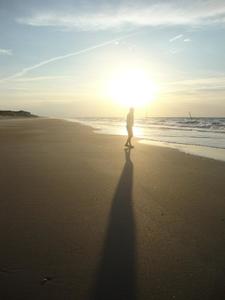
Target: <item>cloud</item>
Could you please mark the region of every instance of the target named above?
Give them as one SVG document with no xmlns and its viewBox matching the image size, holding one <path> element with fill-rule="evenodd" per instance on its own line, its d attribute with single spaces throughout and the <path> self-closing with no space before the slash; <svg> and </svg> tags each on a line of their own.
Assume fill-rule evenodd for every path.
<svg viewBox="0 0 225 300">
<path fill-rule="evenodd" d="M 13 54 L 11 49 L 6 49 L 0 48 L 0 55 L 4 55 L 11 56 Z"/>
<path fill-rule="evenodd" d="M 168 41 L 173 42 L 183 37 L 183 34 L 180 34 L 175 36 Z"/>
<path fill-rule="evenodd" d="M 136 4 L 132 1 L 128 2 L 124 1 L 120 5 L 112 4 L 104 5 L 100 6 L 96 4 L 96 8 L 89 9 L 80 7 L 76 8 L 76 11 L 60 11 L 50 10 L 44 13 L 36 13 L 30 16 L 17 19 L 20 24 L 24 24 L 32 26 L 45 27 L 45 26 L 79 30 L 84 31 L 89 31 L 113 29 L 129 26 L 141 27 L 142 26 L 173 25 L 199 25 L 213 23 L 225 23 L 225 4 L 224 0 L 220 0 L 210 1 L 211 0 L 187 1 L 169 0 L 166 2 L 162 1 L 154 2 L 141 1 Z"/>
<path fill-rule="evenodd" d="M 191 39 L 190 38 L 186 38 L 182 41 L 187 42 L 191 42 Z"/>
</svg>

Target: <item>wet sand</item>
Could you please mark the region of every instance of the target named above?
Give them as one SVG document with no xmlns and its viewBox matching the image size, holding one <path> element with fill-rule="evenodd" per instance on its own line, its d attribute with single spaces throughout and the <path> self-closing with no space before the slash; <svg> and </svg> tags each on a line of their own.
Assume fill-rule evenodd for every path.
<svg viewBox="0 0 225 300">
<path fill-rule="evenodd" d="M 90 128 L 73 123 L 51 119 L 31 119 L 27 120 L 0 120 L 0 156 L 1 160 L 0 183 L 0 229 L 1 233 L 0 262 L 0 299 L 41 299 L 111 300 L 156 299 L 165 300 L 172 299 L 191 300 L 224 299 L 225 287 L 225 163 L 182 153 L 175 150 L 145 145 L 135 142 L 135 149 L 125 152 L 123 148 L 124 138 L 120 137 L 94 134 Z"/>
</svg>

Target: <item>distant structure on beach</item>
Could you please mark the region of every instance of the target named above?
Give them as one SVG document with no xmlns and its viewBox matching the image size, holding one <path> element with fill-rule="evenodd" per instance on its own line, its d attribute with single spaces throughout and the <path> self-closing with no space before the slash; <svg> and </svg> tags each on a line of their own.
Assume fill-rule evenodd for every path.
<svg viewBox="0 0 225 300">
<path fill-rule="evenodd" d="M 4 110 L 0 110 L 0 118 L 34 118 L 39 116 L 34 115 L 29 112 L 21 110 L 19 111 Z"/>
</svg>

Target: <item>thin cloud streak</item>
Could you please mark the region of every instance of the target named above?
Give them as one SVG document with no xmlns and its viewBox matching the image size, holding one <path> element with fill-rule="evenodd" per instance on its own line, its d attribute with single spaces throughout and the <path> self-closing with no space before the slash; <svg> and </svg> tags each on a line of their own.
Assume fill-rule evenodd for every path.
<svg viewBox="0 0 225 300">
<path fill-rule="evenodd" d="M 175 36 L 168 41 L 173 42 L 177 40 L 178 40 L 183 37 L 183 34 L 180 34 Z"/>
<path fill-rule="evenodd" d="M 123 40 L 136 34 L 138 32 L 132 33 L 127 35 L 120 38 L 115 39 L 96 45 L 90 47 L 74 52 L 59 56 L 51 58 L 47 60 L 43 61 L 39 63 L 23 69 L 23 70 L 8 77 L 0 80 L 0 83 L 16 79 L 25 75 L 29 72 L 54 62 L 62 60 L 70 57 L 77 56 L 82 54 L 87 53 L 99 48 L 102 48 L 115 43 L 119 41 Z"/>
<path fill-rule="evenodd" d="M 35 76 L 37 77 L 32 77 L 16 78 L 13 80 L 16 82 L 34 82 L 38 81 L 55 80 L 62 80 L 73 79 L 73 77 L 71 76 Z"/>
<path fill-rule="evenodd" d="M 184 80 L 169 82 L 165 83 L 161 85 L 161 92 L 173 92 L 171 93 L 178 92 L 192 92 L 204 90 L 210 90 L 225 91 L 225 76 L 223 75 L 224 76 L 219 76 L 204 78 L 200 78 Z"/>
</svg>

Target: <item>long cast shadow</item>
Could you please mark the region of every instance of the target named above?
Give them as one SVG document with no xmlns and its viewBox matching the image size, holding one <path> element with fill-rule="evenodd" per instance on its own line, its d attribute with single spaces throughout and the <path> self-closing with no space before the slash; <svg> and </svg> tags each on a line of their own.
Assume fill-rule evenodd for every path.
<svg viewBox="0 0 225 300">
<path fill-rule="evenodd" d="M 135 239 L 135 225 L 132 205 L 133 169 L 133 164 L 130 158 L 130 149 L 125 150 L 125 151 L 125 164 L 113 199 L 109 219 L 109 221 L 104 244 L 102 258 L 97 275 L 96 284 L 91 299 L 96 300 L 136 300 L 136 262 Z"/>
</svg>

